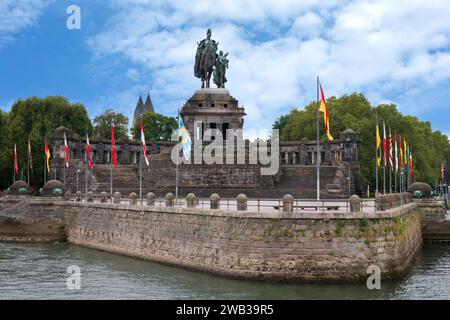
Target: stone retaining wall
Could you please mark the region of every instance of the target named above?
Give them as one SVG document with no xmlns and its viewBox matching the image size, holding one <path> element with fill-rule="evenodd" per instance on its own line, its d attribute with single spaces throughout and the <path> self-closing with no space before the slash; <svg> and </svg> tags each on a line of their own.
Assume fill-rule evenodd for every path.
<svg viewBox="0 0 450 320">
<path fill-rule="evenodd" d="M 367 267 L 374 265 L 380 267 L 384 278 L 395 277 L 410 265 L 422 243 L 421 226 L 421 213 L 417 204 L 413 203 L 367 216 L 360 213 L 305 212 L 267 213 L 175 208 L 117 205 L 101 203 L 82 203 L 34 199 L 29 209 L 38 212 L 38 216 L 59 219 L 66 223 L 66 235 L 69 242 L 78 245 L 182 267 L 231 277 L 299 282 L 319 282 L 350 281 L 367 279 Z"/>
<path fill-rule="evenodd" d="M 414 203 L 370 217 L 353 214 L 279 213 L 226 212 L 196 209 L 114 207 L 106 205 L 63 204 L 64 212 L 72 216 L 67 226 L 67 240 L 74 244 L 159 262 L 233 277 L 290 281 L 348 281 L 367 278 L 366 268 L 372 264 L 380 267 L 384 277 L 395 277 L 409 266 L 422 243 L 421 230 L 421 215 Z"/>
</svg>

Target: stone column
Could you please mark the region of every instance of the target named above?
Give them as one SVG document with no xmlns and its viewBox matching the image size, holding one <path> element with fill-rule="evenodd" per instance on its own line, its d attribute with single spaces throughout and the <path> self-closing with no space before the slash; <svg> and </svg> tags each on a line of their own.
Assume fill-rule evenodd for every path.
<svg viewBox="0 0 450 320">
<path fill-rule="evenodd" d="M 87 202 L 94 202 L 94 195 L 92 191 L 89 191 L 87 194 Z"/>
<path fill-rule="evenodd" d="M 244 194 L 239 194 L 237 197 L 237 210 L 240 211 L 246 211 L 247 209 L 247 203 L 248 199 L 246 195 Z"/>
<path fill-rule="evenodd" d="M 134 206 L 137 205 L 137 194 L 134 192 L 132 192 L 132 194 L 131 192 L 129 196 L 130 200 L 130 206 Z"/>
<path fill-rule="evenodd" d="M 195 208 L 196 206 L 196 198 L 195 194 L 191 193 L 189 193 L 186 198 L 187 207 L 190 208 Z"/>
<path fill-rule="evenodd" d="M 103 191 L 103 192 L 100 193 L 100 201 L 101 203 L 105 203 L 107 202 L 108 194 L 109 193 L 107 193 Z"/>
<path fill-rule="evenodd" d="M 76 202 L 81 202 L 82 198 L 82 193 L 81 191 L 77 191 L 75 196 Z"/>
<path fill-rule="evenodd" d="M 286 194 L 283 198 L 282 200 L 283 204 L 283 212 L 293 212 L 293 207 L 294 199 L 292 195 L 288 194 Z"/>
<path fill-rule="evenodd" d="M 289 163 L 289 152 L 285 152 L 285 164 L 288 165 Z"/>
<path fill-rule="evenodd" d="M 349 201 L 350 201 L 350 211 L 353 212 L 361 212 L 361 200 L 359 196 L 357 195 L 352 195 Z"/>
<path fill-rule="evenodd" d="M 133 193 L 130 193 L 129 197 L 130 201 L 129 199 L 130 202 L 128 203 L 132 206 L 135 206 L 137 203 L 137 199 L 138 197 L 136 193 L 132 192 Z"/>
<path fill-rule="evenodd" d="M 119 192 L 115 192 L 113 196 L 114 199 L 113 200 L 114 204 L 120 204 L 121 202 L 121 193 Z"/>
<path fill-rule="evenodd" d="M 165 197 L 165 201 L 166 207 L 172 207 L 174 206 L 174 202 L 175 196 L 174 197 L 173 193 L 167 193 Z"/>
<path fill-rule="evenodd" d="M 213 193 L 210 197 L 210 209 L 220 209 L 220 197 L 217 193 Z"/>
<path fill-rule="evenodd" d="M 155 200 L 156 196 L 153 192 L 149 192 L 146 197 L 147 199 L 147 206 L 155 206 Z"/>
</svg>

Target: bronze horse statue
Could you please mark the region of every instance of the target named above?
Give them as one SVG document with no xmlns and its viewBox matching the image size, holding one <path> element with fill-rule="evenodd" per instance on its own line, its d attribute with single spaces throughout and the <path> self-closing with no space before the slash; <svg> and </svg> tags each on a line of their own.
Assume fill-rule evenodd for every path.
<svg viewBox="0 0 450 320">
<path fill-rule="evenodd" d="M 213 67 L 215 66 L 216 62 L 216 54 L 211 52 L 212 51 L 208 48 L 205 53 L 202 60 L 202 64 L 201 67 L 203 72 L 201 80 L 202 80 L 202 88 L 205 88 L 205 81 L 206 83 L 206 88 L 210 88 L 210 80 L 213 73 Z"/>
<path fill-rule="evenodd" d="M 201 79 L 202 83 L 202 88 L 210 88 L 210 80 L 213 73 L 213 69 L 216 63 L 217 50 L 218 44 L 215 40 L 211 39 L 211 31 L 212 30 L 208 29 L 207 34 L 207 38 L 198 43 L 196 56 L 194 69 L 194 73 L 196 77 Z"/>
</svg>

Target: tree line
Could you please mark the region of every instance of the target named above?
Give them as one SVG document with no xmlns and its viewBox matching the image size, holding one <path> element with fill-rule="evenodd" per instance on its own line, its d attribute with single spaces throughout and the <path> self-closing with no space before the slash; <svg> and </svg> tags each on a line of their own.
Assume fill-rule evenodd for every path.
<svg viewBox="0 0 450 320">
<path fill-rule="evenodd" d="M 450 149 L 449 138 L 439 130 L 433 131 L 429 121 L 420 121 L 416 116 L 404 115 L 399 112 L 395 104 L 381 104 L 373 107 L 366 97 L 359 93 L 338 97 L 331 97 L 327 99 L 327 105 L 329 112 L 331 133 L 336 139 L 345 130 L 349 128 L 359 133 L 361 141 L 358 156 L 364 183 L 369 185 L 371 190 L 375 190 L 375 172 L 376 126 L 378 122 L 382 136 L 383 120 L 386 125 L 386 131 L 390 126 L 393 137 L 395 131 L 402 136 L 406 136 L 409 145 L 412 149 L 415 180 L 428 183 L 433 186 L 439 181 L 440 173 L 440 165 L 442 160 L 450 164 Z M 292 140 L 299 140 L 305 137 L 312 140 L 316 139 L 317 102 L 311 102 L 303 109 L 292 109 L 289 113 L 278 118 L 272 127 L 280 130 L 280 139 L 285 141 Z M 320 126 L 322 143 L 326 141 L 326 137 L 323 131 L 323 118 L 320 116 Z"/>
<path fill-rule="evenodd" d="M 45 98 L 32 97 L 18 100 L 14 103 L 9 112 L 0 111 L 0 191 L 10 186 L 13 181 L 14 159 L 14 144 L 16 144 L 19 167 L 19 173 L 17 179 L 27 180 L 28 146 L 28 140 L 31 146 L 32 169 L 30 173 L 30 184 L 36 191 L 43 185 L 44 155 L 44 143 L 51 141 L 53 130 L 61 126 L 67 127 L 83 138 L 87 134 L 94 139 L 111 139 L 111 124 L 115 122 L 115 140 L 124 139 L 140 140 L 140 122 L 132 129 L 129 135 L 129 120 L 127 116 L 109 109 L 91 120 L 84 105 L 80 103 L 72 103 L 63 96 L 50 96 Z M 147 141 L 168 141 L 171 137 L 172 130 L 178 126 L 175 118 L 166 116 L 156 113 L 143 114 L 143 119 Z"/>
</svg>

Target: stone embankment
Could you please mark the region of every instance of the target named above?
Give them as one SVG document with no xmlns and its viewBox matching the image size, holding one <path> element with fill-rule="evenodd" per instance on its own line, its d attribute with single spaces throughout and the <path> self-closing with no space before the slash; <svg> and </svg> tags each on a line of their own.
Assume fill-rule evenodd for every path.
<svg viewBox="0 0 450 320">
<path fill-rule="evenodd" d="M 351 212 L 325 211 L 293 211 L 293 198 L 289 196 L 283 198 L 282 212 L 247 212 L 246 197 L 241 195 L 238 205 L 238 211 L 221 210 L 219 195 L 211 196 L 211 208 L 196 208 L 195 195 L 188 195 L 186 208 L 173 208 L 173 195 L 167 195 L 164 206 L 155 206 L 154 195 L 149 194 L 146 205 L 137 205 L 137 195 L 131 194 L 130 203 L 125 204 L 116 194 L 112 202 L 107 204 L 104 193 L 100 198 L 100 203 L 94 203 L 91 194 L 85 202 L 38 198 L 20 201 L 4 198 L 0 199 L 0 215 L 18 219 L 25 218 L 35 222 L 46 221 L 64 224 L 66 238 L 69 243 L 148 260 L 231 277 L 298 282 L 320 282 L 351 281 L 367 278 L 367 267 L 377 265 L 385 278 L 396 277 L 405 271 L 412 262 L 422 243 L 422 215 L 420 207 L 409 198 L 392 197 L 380 210 L 369 213 L 361 213 L 361 201 L 355 196 L 350 202 Z M 402 206 L 393 207 L 394 201 L 401 201 Z"/>
</svg>

